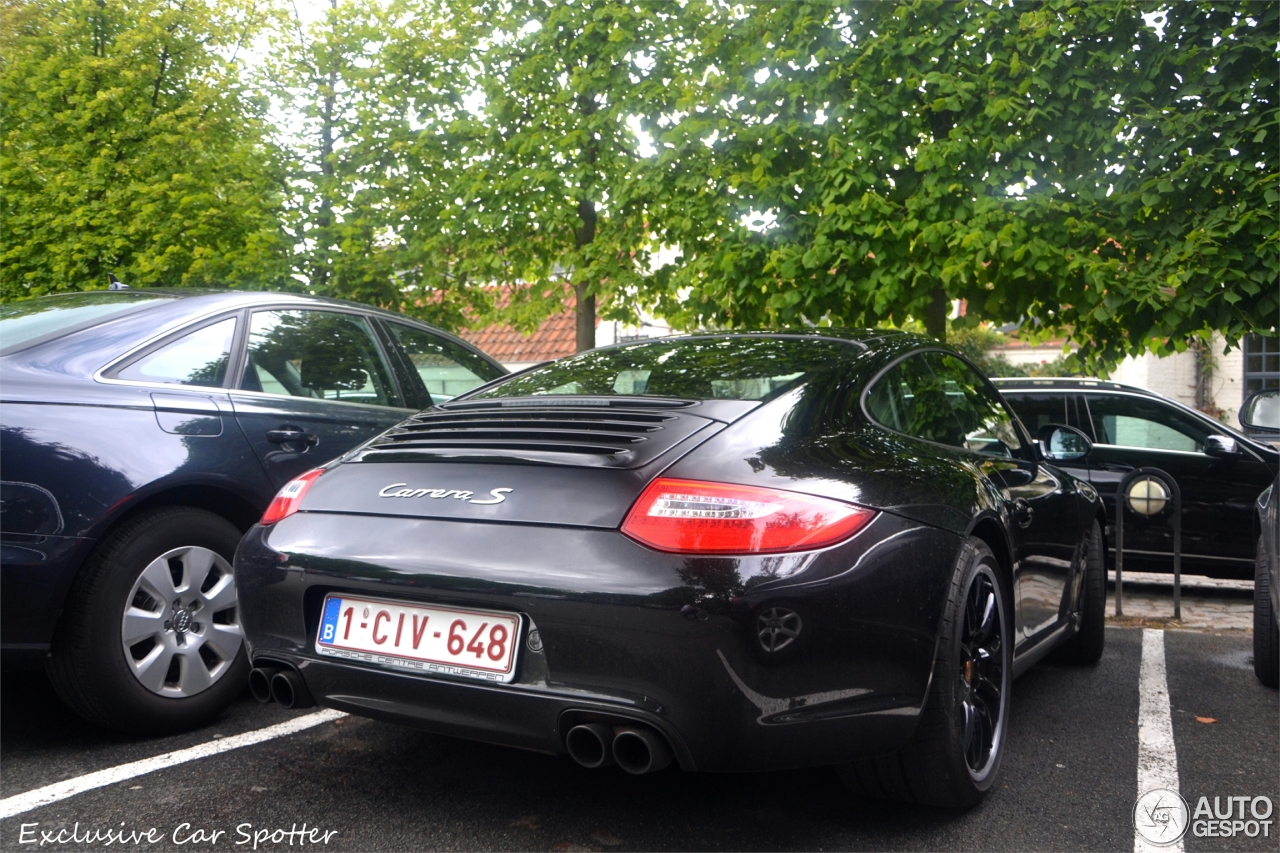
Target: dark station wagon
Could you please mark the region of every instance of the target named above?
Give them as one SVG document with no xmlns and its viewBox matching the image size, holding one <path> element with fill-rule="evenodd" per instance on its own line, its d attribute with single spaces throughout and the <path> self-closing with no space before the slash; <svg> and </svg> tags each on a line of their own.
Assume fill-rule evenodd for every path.
<svg viewBox="0 0 1280 853">
<path fill-rule="evenodd" d="M 1245 579 L 1253 577 L 1255 554 L 1254 501 L 1272 481 L 1280 465 L 1280 454 L 1266 443 L 1248 437 L 1207 416 L 1160 395 L 1114 382 L 1078 379 L 998 379 L 993 382 L 1033 434 L 1042 424 L 1059 423 L 1079 428 L 1095 443 L 1087 457 L 1061 461 L 1060 467 L 1097 488 L 1107 509 L 1108 564 L 1113 566 L 1116 489 L 1122 479 L 1136 468 L 1153 467 L 1165 471 L 1176 480 L 1182 497 L 1182 572 Z M 1125 533 L 1125 568 L 1142 571 L 1172 572 L 1172 528 L 1165 512 L 1148 520 L 1128 515 Z"/>
</svg>

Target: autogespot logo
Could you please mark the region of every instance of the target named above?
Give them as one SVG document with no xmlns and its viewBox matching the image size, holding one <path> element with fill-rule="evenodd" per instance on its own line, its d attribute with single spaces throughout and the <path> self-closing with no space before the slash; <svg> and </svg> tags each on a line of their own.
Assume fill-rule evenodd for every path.
<svg viewBox="0 0 1280 853">
<path fill-rule="evenodd" d="M 1196 837 L 1236 838 L 1242 835 L 1250 838 L 1269 837 L 1272 823 L 1273 803 L 1267 796 L 1237 796 L 1213 797 L 1211 806 L 1209 797 L 1200 796 L 1191 819 L 1191 834 Z"/>
<path fill-rule="evenodd" d="M 1176 792 L 1165 789 L 1155 789 L 1140 795 L 1135 806 L 1133 816 L 1135 830 L 1149 843 L 1159 846 L 1172 845 L 1179 841 L 1187 831 L 1190 814 L 1187 804 L 1183 798 Z"/>
<path fill-rule="evenodd" d="M 1218 796 L 1211 798 L 1200 795 L 1193 812 L 1178 792 L 1162 789 L 1155 789 L 1140 796 L 1134 808 L 1133 820 L 1136 831 L 1150 844 L 1158 846 L 1172 845 L 1181 840 L 1188 831 L 1196 838 L 1271 837 L 1273 803 L 1267 796 Z"/>
</svg>

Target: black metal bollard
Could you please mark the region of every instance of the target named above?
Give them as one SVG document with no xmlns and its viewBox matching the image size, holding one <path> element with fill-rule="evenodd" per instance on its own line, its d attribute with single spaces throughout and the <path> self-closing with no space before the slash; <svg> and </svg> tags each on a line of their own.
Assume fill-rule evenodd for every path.
<svg viewBox="0 0 1280 853">
<path fill-rule="evenodd" d="M 1132 505 L 1129 491 L 1132 485 L 1142 479 L 1158 482 L 1164 487 L 1169 497 L 1164 499 L 1172 502 L 1172 510 L 1174 583 L 1174 619 L 1181 620 L 1181 504 L 1180 489 L 1172 476 L 1160 469 L 1147 467 L 1133 470 L 1118 483 L 1116 495 L 1116 616 L 1123 616 L 1122 601 L 1123 543 L 1124 513 L 1126 505 L 1136 514 L 1151 517 L 1164 512 L 1164 507 L 1151 511 L 1140 510 Z M 1150 499 L 1141 499 L 1149 503 Z"/>
</svg>

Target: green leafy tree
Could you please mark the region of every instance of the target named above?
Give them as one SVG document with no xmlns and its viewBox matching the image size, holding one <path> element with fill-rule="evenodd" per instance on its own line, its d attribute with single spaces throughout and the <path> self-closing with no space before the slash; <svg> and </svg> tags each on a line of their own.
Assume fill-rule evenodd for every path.
<svg viewBox="0 0 1280 853">
<path fill-rule="evenodd" d="M 394 277 L 398 242 L 388 227 L 394 220 L 394 196 L 398 186 L 396 162 L 388 160 L 385 141 L 397 131 L 394 111 L 386 107 L 381 62 L 388 19 L 382 6 L 361 0 L 331 0 L 317 21 L 304 21 L 296 6 L 280 19 L 269 60 L 260 76 L 265 89 L 271 92 L 284 119 L 277 131 L 291 191 L 286 226 L 293 243 L 293 274 L 301 286 L 312 292 L 395 306 L 398 300 Z"/>
<path fill-rule="evenodd" d="M 700 59 L 679 82 L 687 107 L 662 134 L 659 238 L 681 250 L 683 262 L 655 281 L 658 310 L 686 325 L 772 326 L 817 323 L 868 325 L 915 316 L 942 338 L 951 299 L 967 299 L 970 321 L 1036 319 L 1038 336 L 1069 334 L 1083 346 L 1077 359 L 1100 368 L 1130 353 L 1171 351 L 1216 328 L 1233 341 L 1250 328 L 1270 328 L 1277 314 L 1277 30 L 1280 8 L 1270 3 L 1174 4 L 1164 12 L 1162 33 L 1142 18 L 1152 7 L 1127 2 L 950 3 L 916 0 L 907 3 L 759 4 L 724 20 L 722 36 L 696 42 Z"/>
<path fill-rule="evenodd" d="M 110 273 L 131 284 L 264 286 L 277 283 L 284 272 L 284 248 L 278 225 L 279 187 L 272 170 L 272 155 L 263 138 L 262 105 L 243 87 L 240 57 L 265 20 L 252 3 L 157 0 L 43 0 L 39 2 L 6 2 L 0 21 L 0 213 L 4 218 L 0 249 L 0 298 L 7 299 L 104 286 Z"/>
<path fill-rule="evenodd" d="M 593 347 L 597 297 L 617 317 L 633 317 L 634 295 L 645 286 L 653 242 L 649 220 L 651 193 L 646 171 L 654 164 L 639 153 L 640 141 L 631 124 L 633 118 L 671 108 L 668 69 L 681 28 L 695 4 L 559 3 L 548 0 L 499 0 L 495 2 L 446 4 L 449 26 L 470 49 L 457 60 L 472 91 L 455 91 L 443 137 L 450 150 L 440 167 L 453 177 L 445 201 L 436 211 L 438 230 L 430 245 L 451 281 L 511 285 L 508 315 L 525 328 L 561 308 L 565 281 L 571 282 L 576 300 L 578 349 Z"/>
</svg>

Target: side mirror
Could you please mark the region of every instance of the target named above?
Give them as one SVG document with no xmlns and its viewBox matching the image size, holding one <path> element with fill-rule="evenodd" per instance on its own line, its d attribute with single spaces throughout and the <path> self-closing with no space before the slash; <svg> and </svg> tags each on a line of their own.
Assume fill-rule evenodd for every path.
<svg viewBox="0 0 1280 853">
<path fill-rule="evenodd" d="M 1082 459 L 1092 450 L 1093 443 L 1081 430 L 1069 426 L 1056 424 L 1047 424 L 1039 429 L 1038 438 L 1041 456 L 1048 461 L 1070 461 Z"/>
<path fill-rule="evenodd" d="M 1203 452 L 1210 457 L 1221 458 L 1228 458 L 1237 456 L 1241 453 L 1235 438 L 1218 435 L 1211 435 L 1206 437 Z"/>
<path fill-rule="evenodd" d="M 1280 433 L 1280 389 L 1269 389 L 1252 394 L 1240 409 L 1238 417 L 1240 424 L 1247 430 L 1265 433 Z"/>
</svg>

